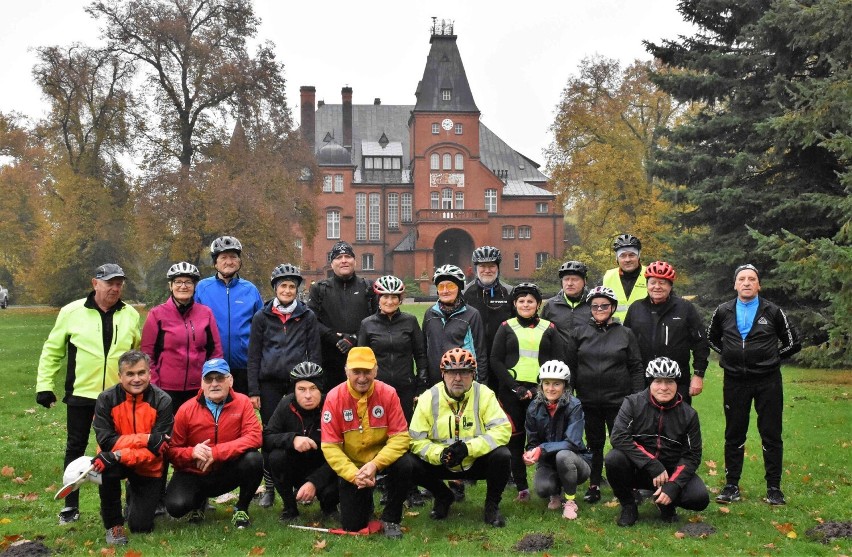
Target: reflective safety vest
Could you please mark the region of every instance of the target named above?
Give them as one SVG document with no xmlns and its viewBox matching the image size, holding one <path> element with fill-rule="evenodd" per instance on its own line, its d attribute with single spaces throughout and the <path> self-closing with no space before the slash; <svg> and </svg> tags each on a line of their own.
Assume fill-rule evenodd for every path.
<svg viewBox="0 0 852 557">
<path fill-rule="evenodd" d="M 539 363 L 539 350 L 544 333 L 550 325 L 550 321 L 541 318 L 535 328 L 523 327 L 515 317 L 506 322 L 518 338 L 519 352 L 519 359 L 513 369 L 516 380 L 532 383 L 538 383 Z"/>
<path fill-rule="evenodd" d="M 647 295 L 647 280 L 644 275 L 646 267 L 642 265 L 629 299 L 625 293 L 621 281 L 619 267 L 606 271 L 603 278 L 602 285 L 613 290 L 618 298 L 618 305 L 614 317 L 623 322 L 630 304 L 645 298 Z"/>
</svg>

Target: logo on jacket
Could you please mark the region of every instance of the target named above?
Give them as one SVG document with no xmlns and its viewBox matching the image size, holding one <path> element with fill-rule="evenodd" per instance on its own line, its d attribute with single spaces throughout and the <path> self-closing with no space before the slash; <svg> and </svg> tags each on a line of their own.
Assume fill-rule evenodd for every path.
<svg viewBox="0 0 852 557">
<path fill-rule="evenodd" d="M 768 320 L 764 317 L 763 316 L 757 321 L 757 323 L 762 325 L 766 325 L 768 324 Z"/>
<path fill-rule="evenodd" d="M 332 415 L 330 411 L 327 410 L 323 412 L 323 414 L 322 419 L 324 423 L 330 423 L 332 419 Z"/>
<path fill-rule="evenodd" d="M 372 408 L 372 416 L 377 419 L 382 417 L 383 416 L 385 412 L 383 407 L 378 405 Z"/>
<path fill-rule="evenodd" d="M 350 409 L 345 409 L 343 412 L 343 417 L 344 421 L 349 422 L 353 421 L 354 417 L 353 411 Z"/>
</svg>

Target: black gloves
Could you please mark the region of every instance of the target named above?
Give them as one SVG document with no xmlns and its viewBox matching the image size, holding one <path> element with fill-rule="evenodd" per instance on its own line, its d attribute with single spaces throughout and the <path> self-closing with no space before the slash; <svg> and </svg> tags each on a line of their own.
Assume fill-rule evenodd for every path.
<svg viewBox="0 0 852 557">
<path fill-rule="evenodd" d="M 516 393 L 519 400 L 531 399 L 535 397 L 537 393 L 537 388 L 532 386 L 530 387 L 526 387 L 522 385 L 519 385 L 512 390 Z"/>
<path fill-rule="evenodd" d="M 147 446 L 148 450 L 156 456 L 163 456 L 168 449 L 168 443 L 170 440 L 170 436 L 162 434 L 158 432 L 150 432 L 149 438 Z"/>
<path fill-rule="evenodd" d="M 342 337 L 336 344 L 337 349 L 343 354 L 347 354 L 352 347 L 356 344 L 357 340 L 354 335 L 342 335 Z"/>
<path fill-rule="evenodd" d="M 96 457 L 93 458 L 91 462 L 96 472 L 102 473 L 106 470 L 118 464 L 120 460 L 120 456 L 113 452 L 108 452 L 104 451 L 99 453 Z"/>
<path fill-rule="evenodd" d="M 461 464 L 464 459 L 468 456 L 468 449 L 466 445 L 463 441 L 457 441 L 444 449 L 440 455 L 440 459 L 443 465 L 449 468 L 455 467 Z"/>
<path fill-rule="evenodd" d="M 56 403 L 57 401 L 55 394 L 51 391 L 42 391 L 37 393 L 36 400 L 37 403 L 49 409 L 52 405 Z"/>
</svg>

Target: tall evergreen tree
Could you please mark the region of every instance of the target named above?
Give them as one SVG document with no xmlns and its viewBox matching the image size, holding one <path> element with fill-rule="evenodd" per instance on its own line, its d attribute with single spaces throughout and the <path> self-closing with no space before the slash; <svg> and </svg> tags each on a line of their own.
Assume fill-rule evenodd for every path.
<svg viewBox="0 0 852 557">
<path fill-rule="evenodd" d="M 706 104 L 691 120 L 667 133 L 671 143 L 659 152 L 652 170 L 660 178 L 686 186 L 678 200 L 689 207 L 680 213 L 681 236 L 677 251 L 711 304 L 732 296 L 732 266 L 749 260 L 764 270 L 763 286 L 773 298 L 797 311 L 804 324 L 814 324 L 823 317 L 817 311 L 824 305 L 817 293 L 794 288 L 777 273 L 779 252 L 768 243 L 758 244 L 759 235 L 778 235 L 785 230 L 807 243 L 837 236 L 845 220 L 837 207 L 848 194 L 840 176 L 848 170 L 848 159 L 827 142 L 839 133 L 848 135 L 852 122 L 848 115 L 850 81 L 836 79 L 839 68 L 848 72 L 851 1 L 682 0 L 678 7 L 685 19 L 700 27 L 696 35 L 646 46 L 668 71 L 657 72 L 652 78 L 665 91 L 681 100 Z M 819 129 L 809 131 L 799 115 L 808 92 L 815 84 L 826 81 L 836 84 L 836 97 L 846 105 L 846 117 L 827 117 Z M 825 334 L 810 326 L 806 336 L 817 342 L 825 340 Z M 808 11 L 834 11 L 831 17 L 808 17 Z M 838 116 L 844 111 L 835 109 L 831 114 Z"/>
</svg>

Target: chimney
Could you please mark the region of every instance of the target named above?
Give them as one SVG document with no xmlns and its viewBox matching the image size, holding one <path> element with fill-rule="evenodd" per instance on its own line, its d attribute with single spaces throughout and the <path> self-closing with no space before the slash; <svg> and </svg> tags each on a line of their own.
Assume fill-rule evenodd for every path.
<svg viewBox="0 0 852 557">
<path fill-rule="evenodd" d="M 352 88 L 347 86 L 342 88 L 342 104 L 343 146 L 351 151 L 352 145 L 352 126 L 353 122 L 352 103 Z"/>
<path fill-rule="evenodd" d="M 310 148 L 313 153 L 315 150 L 315 108 L 316 88 L 313 86 L 300 86 L 301 120 L 301 130 L 302 136 Z"/>
<path fill-rule="evenodd" d="M 325 103 L 324 100 L 321 100 L 317 101 L 317 108 L 323 107 Z"/>
<path fill-rule="evenodd" d="M 381 99 L 377 97 L 377 98 L 374 99 L 374 105 L 381 105 Z"/>
</svg>

